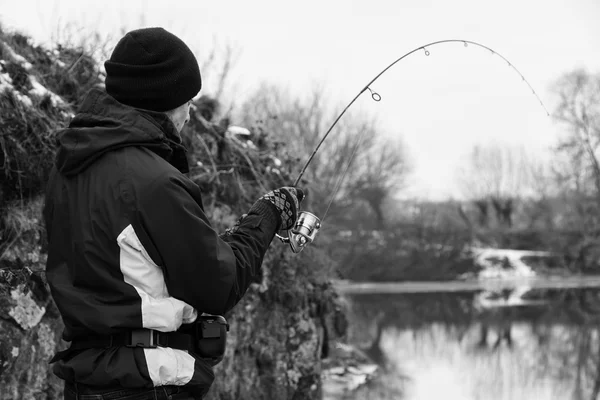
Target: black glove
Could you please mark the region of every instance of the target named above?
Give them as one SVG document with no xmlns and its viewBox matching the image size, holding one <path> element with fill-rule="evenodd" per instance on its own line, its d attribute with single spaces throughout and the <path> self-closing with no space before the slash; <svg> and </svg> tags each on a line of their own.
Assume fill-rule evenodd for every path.
<svg viewBox="0 0 600 400">
<path fill-rule="evenodd" d="M 280 214 L 281 221 L 280 230 L 286 230 L 292 228 L 296 221 L 298 216 L 299 206 L 300 202 L 304 199 L 305 195 L 303 190 L 295 187 L 281 187 L 281 188 L 273 190 L 262 196 L 259 200 L 265 200 L 271 203 L 276 207 Z"/>
</svg>

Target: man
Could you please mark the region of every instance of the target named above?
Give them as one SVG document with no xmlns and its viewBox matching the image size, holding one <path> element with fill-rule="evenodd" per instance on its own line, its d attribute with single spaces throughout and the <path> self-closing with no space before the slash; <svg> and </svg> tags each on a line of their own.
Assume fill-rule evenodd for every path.
<svg viewBox="0 0 600 400">
<path fill-rule="evenodd" d="M 52 359 L 54 373 L 65 381 L 65 399 L 75 399 L 85 395 L 99 395 L 92 398 L 129 399 L 201 398 L 208 390 L 214 378 L 212 367 L 214 360 L 197 355 L 191 328 L 202 313 L 222 315 L 239 301 L 260 269 L 263 257 L 276 231 L 291 228 L 297 217 L 298 206 L 304 195 L 300 189 L 284 187 L 268 193 L 257 200 L 235 227 L 222 236 L 216 233 L 205 215 L 199 188 L 185 176 L 188 166 L 179 133 L 188 120 L 191 100 L 201 89 L 201 78 L 197 61 L 183 41 L 160 27 L 130 31 L 119 42 L 106 64 L 106 90 L 94 89 L 86 96 L 70 126 L 58 133 L 59 147 L 47 189 L 44 213 L 49 245 L 46 273 L 51 292 L 66 327 L 62 337 L 72 345 Z"/>
</svg>

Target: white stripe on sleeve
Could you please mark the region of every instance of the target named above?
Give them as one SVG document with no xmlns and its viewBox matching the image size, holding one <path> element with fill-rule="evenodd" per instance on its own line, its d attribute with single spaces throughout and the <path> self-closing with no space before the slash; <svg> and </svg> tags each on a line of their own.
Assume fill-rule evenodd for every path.
<svg viewBox="0 0 600 400">
<path fill-rule="evenodd" d="M 153 329 L 165 332 L 174 331 L 180 327 L 182 323 L 190 323 L 196 320 L 197 312 L 192 306 L 178 299 L 170 297 L 165 283 L 162 269 L 154 263 L 141 243 L 132 226 L 128 225 L 118 236 L 117 241 L 120 248 L 120 268 L 124 276 L 125 282 L 133 286 L 141 298 L 143 328 Z"/>
<path fill-rule="evenodd" d="M 195 359 L 185 351 L 168 348 L 156 347 L 158 348 L 144 348 L 144 352 L 148 368 L 149 374 L 154 386 L 173 385 L 182 386 L 186 384 L 191 380 L 194 373 Z"/>
</svg>

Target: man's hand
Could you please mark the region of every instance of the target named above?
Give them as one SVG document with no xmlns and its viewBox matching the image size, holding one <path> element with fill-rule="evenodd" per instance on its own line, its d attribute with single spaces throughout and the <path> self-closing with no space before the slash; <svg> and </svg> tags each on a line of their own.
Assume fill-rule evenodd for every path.
<svg viewBox="0 0 600 400">
<path fill-rule="evenodd" d="M 276 207 L 280 214 L 281 220 L 280 230 L 286 230 L 292 228 L 296 221 L 298 216 L 298 212 L 301 201 L 305 198 L 305 194 L 303 190 L 295 187 L 283 187 L 271 191 L 262 196 L 259 200 L 265 200 L 271 203 Z"/>
</svg>

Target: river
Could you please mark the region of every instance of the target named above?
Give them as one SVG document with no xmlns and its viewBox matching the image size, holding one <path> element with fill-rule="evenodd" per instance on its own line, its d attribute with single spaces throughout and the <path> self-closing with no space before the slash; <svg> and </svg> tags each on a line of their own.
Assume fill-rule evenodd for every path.
<svg viewBox="0 0 600 400">
<path fill-rule="evenodd" d="M 337 283 L 347 306 L 349 325 L 347 343 L 359 348 L 378 369 L 362 387 L 335 398 L 350 400 L 358 399 L 453 400 L 583 400 L 596 399 L 600 390 L 600 277 L 550 278 L 456 282 L 412 282 L 396 284 L 365 284 Z"/>
</svg>

